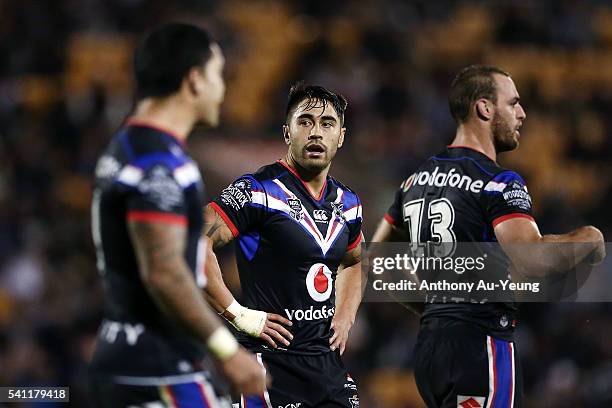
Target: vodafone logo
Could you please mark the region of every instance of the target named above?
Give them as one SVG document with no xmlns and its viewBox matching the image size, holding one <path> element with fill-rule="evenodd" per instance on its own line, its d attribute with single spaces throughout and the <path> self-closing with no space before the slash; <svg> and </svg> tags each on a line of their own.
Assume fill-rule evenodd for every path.
<svg viewBox="0 0 612 408">
<path fill-rule="evenodd" d="M 322 302 L 329 299 L 333 288 L 332 273 L 330 269 L 324 264 L 319 263 L 312 265 L 306 277 L 306 287 L 311 298 L 318 302 Z"/>
</svg>

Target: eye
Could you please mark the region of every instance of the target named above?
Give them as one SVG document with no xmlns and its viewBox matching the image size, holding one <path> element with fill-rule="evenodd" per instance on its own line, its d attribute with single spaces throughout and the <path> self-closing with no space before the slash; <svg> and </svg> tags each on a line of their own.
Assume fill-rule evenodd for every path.
<svg viewBox="0 0 612 408">
<path fill-rule="evenodd" d="M 311 126 L 312 122 L 308 119 L 300 119 L 298 123 L 301 126 Z"/>
</svg>

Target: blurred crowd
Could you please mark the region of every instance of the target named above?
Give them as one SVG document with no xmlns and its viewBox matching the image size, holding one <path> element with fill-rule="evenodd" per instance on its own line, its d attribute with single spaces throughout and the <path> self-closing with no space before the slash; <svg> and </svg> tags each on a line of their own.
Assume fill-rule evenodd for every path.
<svg viewBox="0 0 612 408">
<path fill-rule="evenodd" d="M 132 107 L 131 53 L 134 44 L 148 28 L 172 19 L 209 27 L 222 45 L 227 61 L 226 80 L 228 86 L 221 128 L 195 131 L 188 144 L 200 167 L 212 196 L 234 178 L 284 155 L 281 131 L 286 94 L 292 81 L 301 79 L 336 90 L 348 97 L 347 140 L 332 167 L 332 174 L 360 193 L 364 204 L 365 234 L 369 239 L 401 181 L 425 159 L 451 142 L 455 127 L 447 108 L 447 90 L 457 70 L 472 63 L 491 63 L 512 73 L 527 113 L 519 150 L 502 156 L 500 164 L 517 170 L 527 181 L 534 201 L 537 221 L 544 233 L 563 232 L 583 224 L 597 225 L 610 237 L 612 224 L 608 210 L 612 200 L 612 8 L 607 1 L 427 1 L 375 0 L 348 2 L 336 0 L 318 1 L 94 0 L 0 1 L 0 302 L 0 385 L 70 385 L 73 406 L 87 406 L 85 372 L 100 318 L 103 295 L 95 267 L 89 224 L 92 173 L 96 157 Z M 524 304 L 517 340 L 525 374 L 526 407 L 612 407 L 612 305 L 605 303 Z M 421 408 L 411 369 L 418 320 L 397 303 L 364 303 L 352 332 L 345 362 L 359 383 L 363 408 Z M 229 249 L 221 255 L 222 267 L 232 275 L 235 290 L 235 266 Z"/>
</svg>

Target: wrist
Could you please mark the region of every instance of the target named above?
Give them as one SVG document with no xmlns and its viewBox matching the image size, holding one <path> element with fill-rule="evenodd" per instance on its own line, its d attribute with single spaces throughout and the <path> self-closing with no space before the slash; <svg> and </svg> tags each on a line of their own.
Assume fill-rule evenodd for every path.
<svg viewBox="0 0 612 408">
<path fill-rule="evenodd" d="M 234 299 L 232 303 L 228 306 L 222 314 L 235 328 L 254 337 L 259 337 L 263 330 L 267 319 L 267 313 L 260 311 L 247 308 L 241 305 Z"/>
<path fill-rule="evenodd" d="M 221 326 L 216 329 L 213 332 L 208 338 L 206 342 L 206 345 L 210 352 L 218 359 L 222 361 L 229 359 L 238 351 L 239 347 L 238 343 L 229 330 L 225 326 Z"/>
</svg>

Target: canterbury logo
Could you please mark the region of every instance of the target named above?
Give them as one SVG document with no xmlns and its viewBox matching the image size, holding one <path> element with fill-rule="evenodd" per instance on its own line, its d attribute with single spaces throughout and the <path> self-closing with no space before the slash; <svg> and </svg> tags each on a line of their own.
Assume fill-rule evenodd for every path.
<svg viewBox="0 0 612 408">
<path fill-rule="evenodd" d="M 313 215 L 314 220 L 317 222 L 322 222 L 326 223 L 329 219 L 329 217 L 326 211 L 324 210 L 314 210 Z"/>
</svg>

